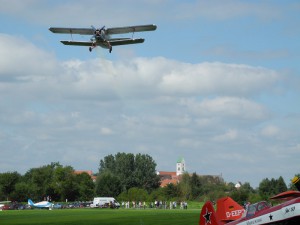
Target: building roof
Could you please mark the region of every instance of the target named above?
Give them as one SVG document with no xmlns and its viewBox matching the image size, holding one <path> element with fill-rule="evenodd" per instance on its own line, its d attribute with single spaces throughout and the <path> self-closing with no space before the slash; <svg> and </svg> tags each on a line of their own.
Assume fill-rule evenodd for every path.
<svg viewBox="0 0 300 225">
<path fill-rule="evenodd" d="M 176 172 L 172 172 L 162 171 L 158 171 L 158 175 L 161 176 L 165 176 L 167 175 L 172 176 L 170 177 L 176 176 Z"/>
<path fill-rule="evenodd" d="M 182 157 L 180 157 L 177 161 L 177 163 L 183 163 L 184 162 L 184 158 Z"/>
<path fill-rule="evenodd" d="M 179 183 L 181 176 L 182 175 L 177 175 L 177 173 L 175 172 L 162 171 L 158 171 L 158 175 L 160 176 L 160 183 L 161 181 L 160 187 L 164 187 L 171 183 L 175 185 Z"/>
<path fill-rule="evenodd" d="M 168 185 L 169 184 L 174 184 L 174 185 L 178 184 L 179 180 L 177 179 L 164 179 L 166 180 L 161 180 L 161 182 L 160 187 L 164 187 Z"/>
<path fill-rule="evenodd" d="M 79 174 L 86 173 L 90 176 L 94 183 L 96 180 L 97 176 L 94 176 L 92 170 L 76 170 L 75 169 L 74 174 Z"/>
</svg>

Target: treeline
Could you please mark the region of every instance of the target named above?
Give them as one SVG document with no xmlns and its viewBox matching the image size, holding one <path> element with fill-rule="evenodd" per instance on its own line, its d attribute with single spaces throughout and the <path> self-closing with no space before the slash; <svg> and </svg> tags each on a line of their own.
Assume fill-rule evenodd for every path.
<svg viewBox="0 0 300 225">
<path fill-rule="evenodd" d="M 57 162 L 37 168 L 32 168 L 22 175 L 17 172 L 12 172 L 0 173 L 0 201 L 4 200 L 17 201 L 27 201 L 28 198 L 38 201 L 43 200 L 50 197 L 52 201 L 88 201 L 92 200 L 94 196 L 112 196 L 116 198 L 120 201 L 152 201 L 156 200 L 167 201 L 180 201 L 193 200 L 200 201 L 213 200 L 226 196 L 230 196 L 241 204 L 248 201 L 253 202 L 267 199 L 272 196 L 288 189 L 282 177 L 270 179 L 266 178 L 261 181 L 258 188 L 252 188 L 249 183 L 241 184 L 239 188 L 236 188 L 234 183 L 226 183 L 220 176 L 200 176 L 195 173 L 182 175 L 180 183 L 176 185 L 170 184 L 163 188 L 160 187 L 160 178 L 156 172 L 156 164 L 151 156 L 142 154 L 118 153 L 115 155 L 109 155 L 100 160 L 96 182 L 93 182 L 91 178 L 87 173 L 75 174 L 74 169 L 70 166 L 64 166 Z M 289 183 L 289 189 L 294 188 Z"/>
<path fill-rule="evenodd" d="M 79 174 L 74 174 L 74 169 L 70 166 L 62 166 L 58 162 L 37 168 L 32 168 L 23 175 L 16 172 L 8 172 L 0 174 L 0 200 L 21 201 L 27 201 L 29 197 L 34 200 L 39 201 L 49 198 L 56 201 L 69 201 L 90 199 L 94 194 L 94 188 L 95 186 L 91 178 L 87 173 Z"/>
</svg>

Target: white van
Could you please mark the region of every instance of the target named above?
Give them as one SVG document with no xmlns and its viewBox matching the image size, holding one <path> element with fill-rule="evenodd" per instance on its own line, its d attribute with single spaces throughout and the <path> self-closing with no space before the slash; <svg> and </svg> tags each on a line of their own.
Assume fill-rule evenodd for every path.
<svg viewBox="0 0 300 225">
<path fill-rule="evenodd" d="M 109 208 L 107 207 L 115 208 L 119 208 L 120 206 L 120 204 L 112 197 L 94 197 L 93 203 L 91 205 L 92 208 L 98 207 L 103 208 Z"/>
</svg>

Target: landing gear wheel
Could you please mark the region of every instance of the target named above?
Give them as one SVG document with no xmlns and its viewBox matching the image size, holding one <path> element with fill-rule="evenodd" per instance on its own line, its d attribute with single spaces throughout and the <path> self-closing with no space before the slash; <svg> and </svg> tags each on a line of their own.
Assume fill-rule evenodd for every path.
<svg viewBox="0 0 300 225">
<path fill-rule="evenodd" d="M 89 51 L 91 52 L 92 51 L 92 47 L 89 47 Z"/>
<path fill-rule="evenodd" d="M 109 52 L 110 54 L 112 51 L 112 47 L 110 45 Z"/>
</svg>

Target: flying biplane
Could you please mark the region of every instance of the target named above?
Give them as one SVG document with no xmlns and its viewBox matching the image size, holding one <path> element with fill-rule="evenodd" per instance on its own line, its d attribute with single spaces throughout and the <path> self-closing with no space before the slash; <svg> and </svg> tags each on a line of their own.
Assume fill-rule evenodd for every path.
<svg viewBox="0 0 300 225">
<path fill-rule="evenodd" d="M 297 176 L 292 180 L 295 185 L 299 191 L 290 191 L 284 192 L 273 197 L 271 199 L 281 200 L 284 202 L 276 206 L 272 206 L 265 201 L 260 202 L 252 204 L 250 204 L 244 209 L 237 203 L 229 197 L 222 198 L 217 201 L 217 210 L 215 211 L 213 204 L 209 201 L 205 203 L 200 214 L 199 225 L 266 225 L 264 224 L 273 225 L 296 225 L 300 224 L 300 180 Z"/>
<path fill-rule="evenodd" d="M 124 45 L 141 43 L 145 42 L 143 38 L 134 39 L 133 36 L 135 32 L 152 31 L 156 30 L 157 26 L 153 24 L 148 25 L 129 26 L 123 27 L 105 28 L 105 26 L 99 29 L 94 28 L 96 27 L 91 26 L 91 28 L 72 28 L 54 27 L 50 27 L 49 30 L 54 33 L 71 34 L 71 39 L 73 34 L 87 35 L 91 35 L 90 41 L 79 41 L 67 40 L 61 41 L 64 45 L 83 46 L 88 46 L 90 53 L 95 47 L 99 46 L 103 48 L 109 49 L 110 54 L 112 50 L 112 46 Z M 124 34 L 127 33 L 132 33 L 132 38 L 112 38 L 111 35 L 120 34 Z"/>
</svg>

